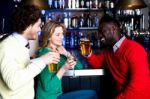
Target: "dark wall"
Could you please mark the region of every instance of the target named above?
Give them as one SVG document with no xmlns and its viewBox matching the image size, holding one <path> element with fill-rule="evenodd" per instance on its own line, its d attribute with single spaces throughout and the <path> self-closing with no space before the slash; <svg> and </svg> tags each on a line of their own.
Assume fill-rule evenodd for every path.
<svg viewBox="0 0 150 99">
<path fill-rule="evenodd" d="M 0 3 L 0 33 L 5 32 L 6 33 L 7 32 L 11 32 L 11 27 L 10 22 L 11 14 L 14 8 L 15 8 L 15 4 L 13 0 L 1 0 Z M 4 18 L 5 20 L 5 26 L 3 31 L 2 29 L 2 23 Z"/>
</svg>

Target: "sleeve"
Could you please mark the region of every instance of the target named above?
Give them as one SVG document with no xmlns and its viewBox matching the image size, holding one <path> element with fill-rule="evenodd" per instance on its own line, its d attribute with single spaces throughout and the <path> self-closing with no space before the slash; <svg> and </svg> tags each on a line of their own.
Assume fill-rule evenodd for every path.
<svg viewBox="0 0 150 99">
<path fill-rule="evenodd" d="M 57 77 L 55 73 L 49 72 L 48 67 L 47 67 L 40 73 L 39 78 L 42 88 L 44 91 L 49 91 L 47 92 L 53 93 L 60 92 L 61 88 L 61 80 Z"/>
<path fill-rule="evenodd" d="M 55 93 L 60 91 L 61 89 L 61 80 L 59 80 L 59 79 L 56 75 L 56 74 L 51 72 L 48 70 L 48 66 L 46 66 L 42 72 L 38 75 L 38 78 L 44 91 L 52 92 L 53 93 L 54 92 Z M 49 50 L 43 49 L 44 50 L 39 50 L 37 54 L 37 56 L 40 56 L 45 54 L 49 52 Z"/>
<path fill-rule="evenodd" d="M 148 98 L 143 98 L 145 97 L 150 93 L 149 86 L 150 82 L 149 75 L 149 69 L 148 64 L 147 55 L 143 47 L 139 46 L 133 46 L 135 47 L 131 47 L 127 50 L 130 51 L 127 55 L 129 56 L 126 56 L 129 67 L 130 74 L 129 77 L 130 75 L 129 81 L 126 87 L 123 92 L 122 92 L 114 99 L 150 99 Z"/>
<path fill-rule="evenodd" d="M 100 53 L 101 54 L 96 55 L 92 53 L 91 54 L 88 58 L 87 56 L 87 62 L 89 63 L 92 68 L 98 69 L 102 67 L 105 59 L 104 52 L 104 51 Z"/>
<path fill-rule="evenodd" d="M 20 60 L 21 60 L 25 58 L 27 58 L 26 61 L 26 63 L 22 63 L 19 61 L 18 60 L 18 56 L 16 56 L 15 52 L 14 54 L 12 50 L 10 51 L 11 50 L 3 51 L 1 49 L 0 58 L 0 72 L 4 81 L 10 90 L 15 90 L 21 87 L 25 84 L 29 82 L 31 80 L 37 75 L 41 72 L 41 70 L 38 66 L 31 62 L 29 58 L 24 56 L 24 58 L 20 58 Z M 23 67 L 25 67 L 21 65 L 26 65 L 26 68 L 21 68 Z M 44 65 L 45 67 L 45 64 Z"/>
<path fill-rule="evenodd" d="M 83 66 L 79 60 L 77 60 L 77 62 L 75 66 L 75 69 L 78 70 L 82 69 L 83 67 Z"/>
</svg>

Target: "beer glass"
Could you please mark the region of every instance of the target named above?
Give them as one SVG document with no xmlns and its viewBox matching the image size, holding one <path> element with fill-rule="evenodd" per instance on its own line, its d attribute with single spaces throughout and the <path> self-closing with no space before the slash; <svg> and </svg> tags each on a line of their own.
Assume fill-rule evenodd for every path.
<svg viewBox="0 0 150 99">
<path fill-rule="evenodd" d="M 49 64 L 48 67 L 49 71 L 52 72 L 57 72 L 59 67 L 58 64 L 51 63 L 53 64 Z"/>
<path fill-rule="evenodd" d="M 75 52 L 70 52 L 72 56 L 70 59 L 68 56 L 67 61 L 72 60 L 76 62 L 77 62 L 77 58 Z M 75 67 L 72 67 L 73 73 L 72 71 L 73 74 L 71 78 L 75 78 L 76 77 L 75 74 Z"/>
<path fill-rule="evenodd" d="M 81 38 L 80 41 L 80 46 L 81 54 L 84 56 L 89 55 L 91 51 L 91 49 L 90 40 L 86 38 Z"/>
</svg>

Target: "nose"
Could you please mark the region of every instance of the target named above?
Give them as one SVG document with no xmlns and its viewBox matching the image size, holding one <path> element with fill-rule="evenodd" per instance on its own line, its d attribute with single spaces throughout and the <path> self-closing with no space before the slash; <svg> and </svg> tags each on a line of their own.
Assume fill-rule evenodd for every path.
<svg viewBox="0 0 150 99">
<path fill-rule="evenodd" d="M 41 32 L 41 26 L 39 29 L 39 32 Z"/>
</svg>

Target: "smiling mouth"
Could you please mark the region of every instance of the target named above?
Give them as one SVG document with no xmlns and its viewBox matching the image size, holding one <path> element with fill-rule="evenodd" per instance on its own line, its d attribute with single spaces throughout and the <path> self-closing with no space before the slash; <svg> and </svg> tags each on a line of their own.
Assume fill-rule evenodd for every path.
<svg viewBox="0 0 150 99">
<path fill-rule="evenodd" d="M 101 42 L 104 42 L 106 40 L 103 38 L 101 38 Z"/>
</svg>

